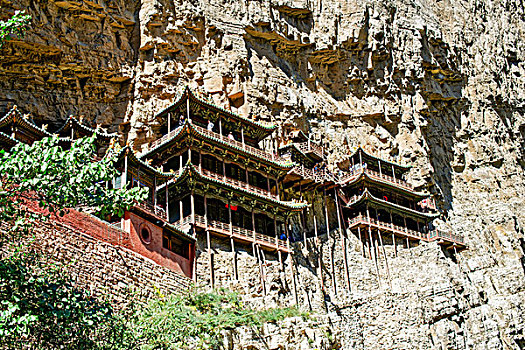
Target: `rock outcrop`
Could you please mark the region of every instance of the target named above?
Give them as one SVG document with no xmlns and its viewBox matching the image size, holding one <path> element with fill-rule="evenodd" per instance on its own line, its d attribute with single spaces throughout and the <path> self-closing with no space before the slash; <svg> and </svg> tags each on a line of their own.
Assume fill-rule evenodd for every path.
<svg viewBox="0 0 525 350">
<path fill-rule="evenodd" d="M 521 1 L 471 0 L 461 1 L 283 0 L 279 1 L 227 0 L 166 0 L 18 1 L 0 0 L 0 13 L 5 17 L 17 9 L 26 9 L 33 17 L 32 28 L 25 38 L 5 43 L 0 54 L 0 110 L 15 103 L 41 121 L 56 123 L 71 114 L 85 115 L 87 120 L 121 131 L 138 148 L 159 136 L 160 124 L 154 114 L 172 102 L 186 84 L 224 107 L 242 115 L 257 115 L 259 119 L 296 124 L 329 148 L 331 162 L 340 158 L 350 147 L 360 145 L 383 157 L 414 166 L 409 175 L 411 182 L 434 193 L 444 214 L 442 224 L 465 236 L 469 249 L 455 255 L 446 254 L 433 244 L 422 245 L 393 256 L 392 243 L 385 242 L 389 277 L 384 259 L 378 271 L 370 260 L 361 257 L 358 241 L 348 238 L 351 291 L 345 291 L 342 271 L 338 271 L 339 292 L 335 296 L 329 270 L 325 277 L 327 300 L 323 300 L 313 258 L 305 251 L 293 267 L 298 270 L 297 288 L 302 306 L 309 294 L 328 333 L 313 332 L 324 340 L 303 341 L 301 332 L 266 330 L 266 338 L 248 344 L 247 333 L 227 335 L 232 348 L 298 348 L 349 348 L 525 349 L 524 319 L 525 291 L 525 173 L 525 63 L 525 11 Z M 333 256 L 341 268 L 341 240 L 333 234 L 326 238 L 324 258 Z M 279 332 L 282 341 L 272 342 Z"/>
</svg>

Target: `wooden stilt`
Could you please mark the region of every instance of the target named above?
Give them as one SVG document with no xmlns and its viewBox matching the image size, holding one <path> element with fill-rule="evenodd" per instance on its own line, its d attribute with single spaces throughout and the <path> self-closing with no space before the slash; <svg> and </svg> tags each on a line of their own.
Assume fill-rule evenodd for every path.
<svg viewBox="0 0 525 350">
<path fill-rule="evenodd" d="M 210 280 L 212 288 L 215 288 L 215 278 L 214 274 L 213 257 L 211 247 L 211 240 L 210 233 L 208 227 L 208 217 L 207 200 L 207 196 L 205 192 L 204 197 L 204 216 L 205 226 L 206 236 L 208 255 L 210 274 Z"/>
<path fill-rule="evenodd" d="M 363 257 L 366 257 L 365 250 L 364 241 L 363 243 L 361 232 L 360 226 L 356 227 L 358 228 L 358 236 L 361 244 L 362 252 Z"/>
<path fill-rule="evenodd" d="M 324 292 L 324 280 L 322 270 L 322 252 L 318 236 L 317 224 L 317 220 L 315 215 L 315 211 L 313 211 L 314 226 L 315 242 L 315 247 L 317 251 L 319 275 L 321 284 L 321 288 Z"/>
<path fill-rule="evenodd" d="M 332 278 L 333 290 L 334 294 L 337 294 L 337 286 L 335 273 L 335 269 L 333 255 L 333 250 L 332 246 L 329 246 L 330 252 L 330 258 L 331 270 Z M 329 238 L 330 230 L 329 220 L 328 209 L 326 191 L 325 187 L 324 189 L 323 187 L 323 195 L 324 201 L 325 207 L 324 205 L 326 228 L 326 233 Z"/>
<path fill-rule="evenodd" d="M 289 217 L 285 217 L 285 232 L 287 239 L 287 245 L 289 252 L 290 250 L 289 256 L 291 275 L 293 290 L 295 298 L 295 302 L 297 306 L 298 304 L 298 298 L 296 282 L 296 275 L 294 271 L 294 262 L 293 253 L 290 248 L 290 238 L 288 228 L 288 223 Z"/>
<path fill-rule="evenodd" d="M 263 291 L 264 295 L 266 295 L 266 284 L 265 273 L 263 264 L 264 258 L 264 252 L 263 254 L 261 247 L 260 249 L 260 245 L 257 244 L 257 249 L 259 265 L 260 275 L 261 284 Z"/>
<path fill-rule="evenodd" d="M 349 272 L 347 253 L 347 238 L 342 229 L 341 219 L 342 218 L 344 222 L 344 216 L 343 219 L 342 216 L 342 212 L 338 199 L 337 191 L 334 187 L 334 191 L 336 206 L 339 230 L 341 234 L 342 248 L 344 264 L 346 284 L 347 284 L 348 290 L 351 290 Z"/>
<path fill-rule="evenodd" d="M 386 251 L 383 244 L 382 236 L 380 231 L 378 231 L 378 234 L 381 247 L 385 261 L 385 263 L 387 274 L 388 279 L 390 287 L 391 287 L 391 278 L 389 270 L 388 257 L 387 259 Z"/>
<path fill-rule="evenodd" d="M 396 238 L 393 232 L 392 235 L 392 239 L 394 251 L 395 257 L 397 257 L 397 245 Z"/>
<path fill-rule="evenodd" d="M 237 268 L 237 259 L 234 242 L 233 235 L 232 215 L 231 210 L 231 203 L 232 202 L 228 201 L 229 219 L 229 230 L 230 236 L 231 250 L 233 254 L 233 280 L 237 280 L 238 279 Z"/>
<path fill-rule="evenodd" d="M 378 280 L 379 288 L 381 288 L 380 274 L 379 270 L 378 261 L 377 248 L 377 244 L 375 244 L 373 238 L 370 223 L 368 226 L 368 231 L 369 235 L 370 245 L 373 245 L 370 250 L 374 251 L 373 258 L 375 264 L 377 276 L 378 276 Z M 371 223 L 370 218 L 368 206 L 367 204 L 366 209 L 368 222 Z"/>
</svg>

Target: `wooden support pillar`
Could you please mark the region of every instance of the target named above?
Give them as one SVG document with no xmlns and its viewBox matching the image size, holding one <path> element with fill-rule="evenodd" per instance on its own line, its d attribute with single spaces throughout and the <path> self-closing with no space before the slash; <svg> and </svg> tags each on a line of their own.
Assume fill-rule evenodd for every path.
<svg viewBox="0 0 525 350">
<path fill-rule="evenodd" d="M 167 118 L 168 134 L 171 132 L 171 113 L 168 113 Z"/>
<path fill-rule="evenodd" d="M 187 118 L 189 123 L 191 123 L 190 112 L 190 107 L 189 94 L 188 92 L 187 104 L 186 102 L 187 110 Z"/>
<path fill-rule="evenodd" d="M 341 240 L 344 263 L 345 277 L 347 285 L 349 291 L 351 290 L 349 272 L 348 262 L 347 255 L 347 238 L 345 234 L 343 232 L 341 221 L 342 212 L 339 203 L 338 199 L 337 190 L 338 189 L 334 188 L 334 193 L 336 205 L 337 214 L 339 231 L 340 231 L 341 235 Z M 343 223 L 344 221 L 344 216 L 343 218 Z"/>
<path fill-rule="evenodd" d="M 331 246 L 330 247 L 330 255 L 331 271 L 332 277 L 333 291 L 337 296 L 337 285 L 335 271 L 333 250 Z M 327 199 L 326 190 L 327 189 L 323 188 L 324 208 L 325 214 L 326 230 L 327 236 L 329 236 L 330 230 L 328 211 L 328 206 Z"/>
<path fill-rule="evenodd" d="M 204 216 L 205 226 L 206 236 L 208 255 L 209 262 L 210 276 L 209 275 L 212 288 L 214 288 L 215 284 L 215 278 L 214 269 L 213 256 L 211 248 L 211 240 L 210 233 L 208 225 L 208 216 L 207 199 L 207 195 L 208 194 L 204 193 Z"/>
<path fill-rule="evenodd" d="M 276 180 L 276 184 L 277 192 L 278 199 L 280 202 L 281 198 L 281 193 L 279 184 L 279 180 L 277 176 Z"/>
<path fill-rule="evenodd" d="M 362 156 L 362 150 L 360 147 L 359 152 L 359 159 L 361 167 L 363 165 Z"/>
<path fill-rule="evenodd" d="M 222 137 L 223 136 L 222 123 L 222 118 L 219 117 L 218 120 L 219 118 L 219 133 Z"/>
<path fill-rule="evenodd" d="M 392 164 L 392 176 L 395 182 L 395 180 L 396 180 L 394 167 Z"/>
<path fill-rule="evenodd" d="M 395 257 L 397 257 L 397 245 L 396 238 L 393 232 L 392 233 L 392 239 L 394 251 Z"/>
<path fill-rule="evenodd" d="M 322 270 L 322 251 L 319 240 L 318 236 L 318 232 L 317 221 L 313 204 L 312 202 L 312 208 L 314 225 L 315 245 L 317 251 L 319 274 L 321 284 L 321 288 L 324 293 L 324 282 Z"/>
<path fill-rule="evenodd" d="M 202 153 L 200 149 L 199 150 L 199 172 L 202 173 Z"/>
<path fill-rule="evenodd" d="M 167 180 L 165 186 L 165 190 L 166 208 L 166 218 L 167 222 L 170 222 L 169 211 L 169 199 L 168 188 L 169 183 Z"/>
<path fill-rule="evenodd" d="M 157 187 L 157 180 L 155 174 L 154 176 L 154 182 L 153 195 L 153 199 L 154 211 L 156 211 L 157 205 L 157 197 L 156 193 Z"/>
<path fill-rule="evenodd" d="M 382 161 L 378 160 L 379 172 L 381 178 L 382 176 L 381 162 Z"/>
<path fill-rule="evenodd" d="M 244 127 L 241 127 L 241 138 L 243 150 L 247 147 L 245 147 L 244 130 Z"/>
<path fill-rule="evenodd" d="M 388 280 L 391 287 L 391 279 L 389 269 L 388 260 L 384 246 L 382 238 L 382 236 L 381 232 L 378 228 L 378 236 L 381 247 L 385 261 L 385 263 L 387 274 Z M 379 219 L 378 215 L 377 210 L 376 208 L 376 219 L 379 224 Z"/>
<path fill-rule="evenodd" d="M 231 201 L 228 201 L 229 222 L 230 240 L 231 246 L 231 250 L 233 254 L 233 279 L 236 280 L 238 279 L 237 268 L 237 260 L 234 242 L 233 235 L 232 213 L 231 210 Z"/>
<path fill-rule="evenodd" d="M 225 160 L 223 157 L 222 162 L 223 174 L 223 178 L 225 182 L 226 180 L 226 171 Z"/>
<path fill-rule="evenodd" d="M 372 250 L 374 251 L 373 258 L 375 265 L 378 278 L 379 287 L 381 288 L 380 274 L 379 270 L 378 261 L 378 257 L 376 253 L 377 251 L 377 246 L 374 241 L 373 238 L 371 228 L 371 222 L 370 218 L 368 204 L 366 207 L 367 218 L 368 220 L 368 231 L 369 235 L 370 245 L 373 245 Z"/>
<path fill-rule="evenodd" d="M 257 259 L 259 267 L 260 277 L 261 286 L 263 291 L 263 294 L 266 295 L 266 289 L 264 273 L 262 261 L 263 261 L 263 259 L 261 255 L 261 250 L 259 245 L 257 243 L 256 247 L 257 255 Z"/>
<path fill-rule="evenodd" d="M 253 241 L 252 245 L 253 255 L 255 258 L 256 254 L 256 233 L 255 216 L 254 209 L 252 206 L 251 215 L 252 225 L 253 237 Z"/>
<path fill-rule="evenodd" d="M 282 253 L 279 244 L 278 232 L 277 227 L 276 214 L 274 214 L 273 219 L 274 228 L 275 234 L 275 243 L 277 247 L 278 257 L 281 269 L 283 268 Z"/>
<path fill-rule="evenodd" d="M 183 162 L 183 157 L 182 152 L 179 156 L 179 162 L 180 166 L 179 169 L 180 173 L 182 173 L 183 165 L 184 167 Z"/>
<path fill-rule="evenodd" d="M 126 155 L 124 159 L 124 171 L 122 175 L 121 186 L 121 188 L 127 188 L 127 181 L 128 163 L 128 156 Z"/>
<path fill-rule="evenodd" d="M 183 220 L 184 211 L 183 210 L 183 201 L 181 198 L 179 201 L 180 218 L 181 224 Z"/>
<path fill-rule="evenodd" d="M 357 227 L 358 231 L 358 236 L 360 241 L 362 245 L 362 251 L 363 257 L 366 257 L 365 250 L 365 246 L 363 241 L 362 238 L 360 226 Z"/>
<path fill-rule="evenodd" d="M 194 230 L 195 228 L 195 207 L 194 196 L 194 192 L 192 189 L 190 196 L 190 202 L 191 218 L 191 222 L 193 226 Z"/>
<path fill-rule="evenodd" d="M 291 250 L 290 241 L 290 237 L 288 229 L 289 219 L 289 217 L 285 217 L 285 233 L 287 241 L 287 247 L 289 251 L 290 268 L 293 290 L 295 298 L 295 302 L 297 306 L 299 304 L 298 297 L 296 281 L 296 276 L 294 270 L 294 261 L 293 254 Z"/>
</svg>

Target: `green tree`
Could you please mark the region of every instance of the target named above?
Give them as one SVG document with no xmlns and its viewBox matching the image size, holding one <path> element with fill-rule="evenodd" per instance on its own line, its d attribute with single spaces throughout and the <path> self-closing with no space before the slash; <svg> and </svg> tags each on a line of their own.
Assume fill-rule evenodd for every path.
<svg viewBox="0 0 525 350">
<path fill-rule="evenodd" d="M 114 165 L 116 154 L 111 151 L 100 161 L 94 160 L 95 136 L 76 140 L 69 150 L 62 149 L 59 138 L 55 136 L 32 144 L 18 144 L 8 152 L 0 151 L 0 247 L 8 242 L 27 242 L 34 220 L 46 220 L 45 216 L 34 214 L 27 206 L 28 202 L 36 203 L 50 214 L 46 216 L 63 215 L 70 208 L 85 208 L 102 217 L 109 215 L 121 215 L 136 200 L 144 200 L 147 196 L 147 188 L 111 189 L 106 184 L 118 175 Z M 124 327 L 109 305 L 98 301 L 73 285 L 64 274 L 29 245 L 26 249 L 19 249 L 11 254 L 4 252 L 4 257 L 0 261 L 0 348 L 35 348 L 88 349 L 113 348 L 122 341 L 113 341 Z"/>
<path fill-rule="evenodd" d="M 6 21 L 0 21 L 0 46 L 6 41 L 10 40 L 14 36 L 19 37 L 23 37 L 30 24 L 31 16 L 25 14 L 25 11 L 16 11 L 12 17 Z"/>
<path fill-rule="evenodd" d="M 10 152 L 0 151 L 0 218 L 0 222 L 8 223 L 9 231 L 0 240 L 0 244 L 8 239 L 13 240 L 12 234 L 28 231 L 33 220 L 41 220 L 41 217 L 36 218 L 23 206 L 26 201 L 35 201 L 44 209 L 55 215 L 63 216 L 68 208 L 88 208 L 96 215 L 103 218 L 108 215 L 121 215 L 131 206 L 135 200 L 141 201 L 147 198 L 148 188 L 112 189 L 105 185 L 118 175 L 114 165 L 116 154 L 110 151 L 101 161 L 94 161 L 95 141 L 95 136 L 75 140 L 70 149 L 64 150 L 59 144 L 58 135 L 51 138 L 46 138 L 31 145 L 19 143 Z"/>
</svg>

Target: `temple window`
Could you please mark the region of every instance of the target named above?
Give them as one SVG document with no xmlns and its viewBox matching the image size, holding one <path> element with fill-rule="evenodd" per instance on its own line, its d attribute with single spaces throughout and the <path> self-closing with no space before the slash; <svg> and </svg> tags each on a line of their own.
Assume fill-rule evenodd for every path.
<svg viewBox="0 0 525 350">
<path fill-rule="evenodd" d="M 189 245 L 179 239 L 173 234 L 170 232 L 165 230 L 163 233 L 162 246 L 166 249 L 170 251 L 187 259 L 189 258 Z"/>
</svg>

